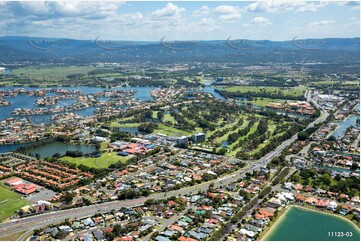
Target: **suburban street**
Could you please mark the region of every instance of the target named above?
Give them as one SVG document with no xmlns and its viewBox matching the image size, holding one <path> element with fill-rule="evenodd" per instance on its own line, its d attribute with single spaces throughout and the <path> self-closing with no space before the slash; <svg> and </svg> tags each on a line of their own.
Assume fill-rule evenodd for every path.
<svg viewBox="0 0 361 242">
<path fill-rule="evenodd" d="M 14 234 L 19 232 L 32 230 L 50 225 L 59 223 L 67 219 L 81 218 L 93 215 L 97 213 L 103 213 L 108 212 L 114 209 L 118 209 L 122 207 L 136 207 L 144 204 L 145 201 L 149 199 L 164 199 L 172 196 L 187 195 L 197 193 L 200 191 L 206 191 L 211 183 L 213 183 L 215 188 L 229 184 L 236 181 L 240 178 L 243 178 L 247 172 L 251 172 L 267 165 L 275 156 L 279 155 L 282 151 L 296 140 L 297 140 L 297 133 L 289 139 L 285 141 L 274 150 L 270 152 L 256 162 L 246 162 L 247 166 L 231 174 L 226 175 L 215 180 L 189 187 L 182 188 L 178 190 L 175 190 L 164 193 L 154 193 L 146 197 L 136 199 L 128 200 L 115 201 L 98 204 L 76 208 L 51 212 L 5 222 L 0 224 L 0 234 L 3 236 Z M 312 102 L 319 108 L 320 108 L 321 114 L 319 118 L 309 124 L 308 127 L 312 127 L 316 124 L 325 121 L 329 113 L 323 111 L 311 97 L 310 91 L 305 94 L 308 101 Z"/>
</svg>

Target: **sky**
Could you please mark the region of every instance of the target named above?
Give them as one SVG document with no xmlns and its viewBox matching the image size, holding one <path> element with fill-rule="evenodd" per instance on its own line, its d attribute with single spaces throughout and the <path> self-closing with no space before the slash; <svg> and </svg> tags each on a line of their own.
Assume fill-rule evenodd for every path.
<svg viewBox="0 0 361 242">
<path fill-rule="evenodd" d="M 339 2 L 331 1 L 300 1 L 296 0 L 282 1 L 263 0 L 258 2 L 250 1 L 112 1 L 35 1 L 26 1 L 14 2 L 0 1 L 0 36 L 21 36 L 84 39 L 89 40 L 99 39 L 108 40 L 119 40 L 158 41 L 163 38 L 168 41 L 179 40 L 224 40 L 228 38 L 236 39 L 269 40 L 291 40 L 297 36 L 298 39 L 311 38 L 351 38 L 360 36 L 360 6 L 358 1 Z"/>
</svg>

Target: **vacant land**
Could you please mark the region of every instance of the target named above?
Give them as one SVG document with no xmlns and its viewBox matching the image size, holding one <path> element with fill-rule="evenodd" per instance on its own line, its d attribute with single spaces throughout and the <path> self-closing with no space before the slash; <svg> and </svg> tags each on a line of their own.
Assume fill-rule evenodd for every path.
<svg viewBox="0 0 361 242">
<path fill-rule="evenodd" d="M 9 217 L 15 212 L 25 205 L 29 204 L 29 202 L 24 199 L 21 195 L 15 192 L 11 191 L 10 187 L 4 184 L 5 180 L 1 180 L 3 181 L 0 181 L 0 221 L 2 221 Z"/>
<path fill-rule="evenodd" d="M 116 152 L 111 152 L 107 153 L 103 153 L 100 157 L 96 158 L 88 157 L 74 157 L 76 158 L 66 156 L 59 159 L 66 161 L 70 163 L 76 164 L 77 166 L 81 164 L 89 167 L 100 168 L 107 168 L 112 164 L 114 164 L 120 162 L 126 162 L 131 156 L 126 157 L 118 156 Z"/>
<path fill-rule="evenodd" d="M 118 157 L 117 152 L 110 152 L 107 148 L 108 143 L 104 141 L 101 145 L 100 151 L 104 151 L 101 155 L 101 156 L 96 158 L 88 157 L 71 157 L 67 156 L 60 158 L 61 160 L 66 161 L 70 163 L 76 164 L 77 166 L 81 164 L 89 167 L 100 168 L 108 168 L 111 164 L 115 164 L 119 162 L 126 162 L 130 157 L 131 159 L 132 155 L 130 155 L 126 157 L 119 156 Z"/>
</svg>

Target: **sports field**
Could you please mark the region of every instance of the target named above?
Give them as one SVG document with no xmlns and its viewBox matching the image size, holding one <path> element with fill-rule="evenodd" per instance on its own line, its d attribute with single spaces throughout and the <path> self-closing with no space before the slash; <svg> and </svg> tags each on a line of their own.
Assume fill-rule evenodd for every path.
<svg viewBox="0 0 361 242">
<path fill-rule="evenodd" d="M 29 204 L 30 203 L 21 196 L 21 195 L 15 192 L 11 191 L 10 187 L 4 184 L 5 180 L 1 180 L 0 183 L 0 221 L 2 221 L 9 217 L 15 212 L 25 205 Z"/>
</svg>

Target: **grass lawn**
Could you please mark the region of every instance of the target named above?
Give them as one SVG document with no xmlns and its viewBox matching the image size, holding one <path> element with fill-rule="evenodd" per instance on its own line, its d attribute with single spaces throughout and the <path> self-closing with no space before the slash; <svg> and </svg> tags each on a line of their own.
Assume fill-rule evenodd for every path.
<svg viewBox="0 0 361 242">
<path fill-rule="evenodd" d="M 4 184 L 5 180 L 1 180 L 3 181 L 0 181 L 0 221 L 2 221 L 5 219 L 9 217 L 15 212 L 22 207 L 30 203 L 27 200 L 23 199 L 21 195 L 15 192 L 11 191 L 10 187 Z"/>
<path fill-rule="evenodd" d="M 102 142 L 100 147 L 100 151 L 106 151 L 101 156 L 97 158 L 87 157 L 75 157 L 75 158 L 67 156 L 60 158 L 61 160 L 78 165 L 82 164 L 89 167 L 100 168 L 107 168 L 112 164 L 114 164 L 120 162 L 126 162 L 130 157 L 131 159 L 132 155 L 126 156 L 128 157 L 119 156 L 118 157 L 117 152 L 106 152 L 109 150 L 107 150 L 108 142 Z"/>
<path fill-rule="evenodd" d="M 302 96 L 307 87 L 302 86 L 294 87 L 269 87 L 249 86 L 232 86 L 230 87 L 226 87 L 221 90 L 224 90 L 229 92 L 233 92 L 248 93 L 246 92 L 255 93 L 260 93 L 264 91 L 267 93 L 277 93 L 280 91 L 283 95 L 288 96 Z"/>
<path fill-rule="evenodd" d="M 132 156 L 130 155 L 126 157 L 120 156 L 118 156 L 116 152 L 105 152 L 107 153 L 102 153 L 101 157 L 96 158 L 88 157 L 77 157 L 75 158 L 66 156 L 61 158 L 61 160 L 78 165 L 82 164 L 89 167 L 100 168 L 107 168 L 112 164 L 114 164 L 120 162 L 125 162 Z"/>
</svg>

